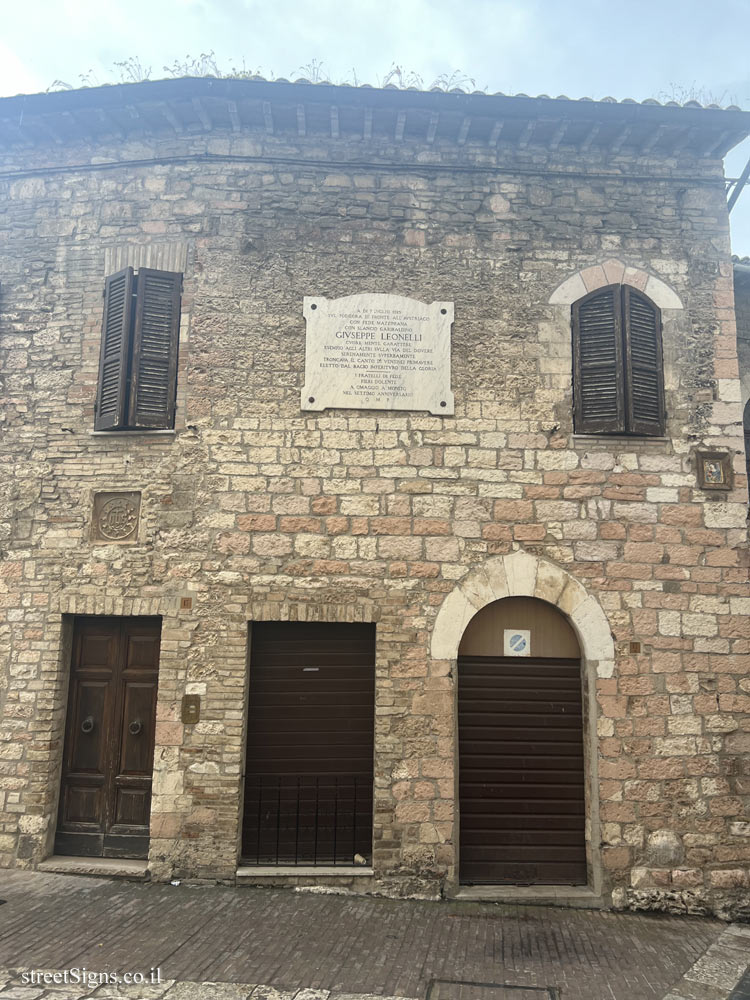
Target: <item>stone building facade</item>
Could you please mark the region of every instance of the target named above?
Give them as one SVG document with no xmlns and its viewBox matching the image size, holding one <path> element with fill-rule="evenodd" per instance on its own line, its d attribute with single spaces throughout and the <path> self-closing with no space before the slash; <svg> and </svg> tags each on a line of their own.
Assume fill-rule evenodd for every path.
<svg viewBox="0 0 750 1000">
<path fill-rule="evenodd" d="M 750 258 L 741 258 L 733 257 L 735 305 L 737 334 L 738 359 L 741 387 L 741 400 L 743 407 L 743 420 L 746 434 L 750 429 L 750 425 L 746 411 L 747 405 L 750 400 Z"/>
<path fill-rule="evenodd" d="M 85 623 L 156 621 L 160 630 L 147 870 L 154 879 L 334 882 L 365 891 L 436 896 L 461 892 L 458 693 L 461 639 L 479 612 L 499 637 L 509 597 L 555 611 L 579 649 L 585 806 L 585 876 L 574 889 L 493 885 L 473 892 L 746 915 L 750 893 L 750 627 L 742 405 L 722 156 L 750 127 L 740 111 L 241 81 L 181 80 L 0 100 L 0 377 L 3 474 L 0 483 L 0 862 L 7 867 L 47 865 L 56 848 L 72 661 Z M 374 624 L 374 746 L 372 850 L 338 871 L 240 866 L 254 623 Z M 306 296 L 341 297 L 366 292 L 452 302 L 452 416 L 389 409 L 302 411 Z M 571 315 L 587 294 L 609 287 L 635 289 L 661 314 L 665 424 L 661 433 L 576 433 L 573 415 Z M 105 279 L 128 268 L 181 275 L 174 428 L 95 430 Z M 700 450 L 725 457 L 734 476 L 716 491 L 697 477 Z"/>
</svg>

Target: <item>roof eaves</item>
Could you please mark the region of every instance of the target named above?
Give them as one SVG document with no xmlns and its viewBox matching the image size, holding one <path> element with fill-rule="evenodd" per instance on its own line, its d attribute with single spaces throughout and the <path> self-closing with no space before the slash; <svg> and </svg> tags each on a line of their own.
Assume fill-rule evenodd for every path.
<svg viewBox="0 0 750 1000">
<path fill-rule="evenodd" d="M 0 99 L 0 142 L 32 149 L 39 143 L 123 140 L 127 135 L 160 132 L 171 128 L 175 133 L 190 134 L 214 129 L 284 131 L 304 135 L 310 129 L 337 139 L 341 133 L 372 139 L 374 118 L 378 134 L 399 142 L 409 140 L 492 146 L 498 145 L 539 146 L 554 150 L 563 145 L 585 155 L 596 150 L 656 157 L 695 156 L 717 160 L 750 133 L 750 114 L 740 110 L 659 104 L 655 102 L 571 100 L 563 97 L 468 93 L 455 88 L 450 91 L 360 87 L 303 81 L 198 77 L 183 77 Z"/>
<path fill-rule="evenodd" d="M 719 122 L 728 129 L 747 127 L 750 114 L 736 107 L 702 106 L 696 102 L 662 104 L 652 99 L 640 102 L 629 99 L 619 101 L 609 97 L 597 101 L 590 98 L 572 99 L 562 95 L 558 96 L 494 93 L 434 88 L 428 91 L 411 88 L 336 85 L 326 82 L 313 83 L 303 79 L 292 81 L 281 79 L 270 81 L 260 77 L 250 78 L 181 77 L 172 79 L 110 85 L 0 98 L 0 113 L 7 116 L 16 107 L 27 113 L 53 114 L 93 107 L 104 108 L 157 100 L 184 99 L 209 95 L 230 99 L 242 96 L 287 102 L 303 100 L 315 103 L 337 102 L 363 106 L 377 103 L 382 106 L 403 107 L 413 104 L 425 108 L 447 108 L 489 114 L 500 112 L 513 117 L 580 118 L 591 120 L 604 117 L 621 121 L 673 121 L 676 114 L 688 126 L 715 128 Z"/>
</svg>

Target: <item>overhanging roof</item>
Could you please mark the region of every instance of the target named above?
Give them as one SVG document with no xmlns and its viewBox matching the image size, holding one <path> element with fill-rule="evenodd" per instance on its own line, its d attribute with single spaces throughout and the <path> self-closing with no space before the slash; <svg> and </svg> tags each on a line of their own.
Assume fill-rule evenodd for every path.
<svg viewBox="0 0 750 1000">
<path fill-rule="evenodd" d="M 665 157 L 680 155 L 719 158 L 750 133 L 750 111 L 691 105 L 603 101 L 450 91 L 338 86 L 320 83 L 190 77 L 116 85 L 0 99 L 0 146 L 33 146 L 82 140 L 95 142 L 161 132 L 187 134 L 223 130 L 368 139 L 381 135 L 397 142 L 407 142 L 497 145 L 560 147 Z"/>
<path fill-rule="evenodd" d="M 744 257 L 732 256 L 735 284 L 737 285 L 741 284 L 745 288 L 750 288 L 750 257 Z"/>
</svg>

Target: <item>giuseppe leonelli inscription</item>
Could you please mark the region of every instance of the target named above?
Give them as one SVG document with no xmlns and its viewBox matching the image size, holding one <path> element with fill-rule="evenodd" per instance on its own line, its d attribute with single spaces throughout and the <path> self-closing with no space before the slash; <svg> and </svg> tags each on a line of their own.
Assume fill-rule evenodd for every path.
<svg viewBox="0 0 750 1000">
<path fill-rule="evenodd" d="M 306 325 L 305 382 L 301 398 L 302 410 L 323 410 L 327 408 L 361 408 L 428 411 L 435 414 L 454 414 L 454 397 L 450 390 L 450 339 L 454 310 L 452 301 L 427 303 L 397 295 L 366 293 L 328 300 L 324 297 L 305 296 L 303 308 Z"/>
</svg>

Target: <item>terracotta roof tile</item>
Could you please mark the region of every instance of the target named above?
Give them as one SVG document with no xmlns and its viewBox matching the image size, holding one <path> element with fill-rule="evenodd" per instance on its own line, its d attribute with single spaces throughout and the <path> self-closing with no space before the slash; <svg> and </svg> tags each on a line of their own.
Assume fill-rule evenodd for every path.
<svg viewBox="0 0 750 1000">
<path fill-rule="evenodd" d="M 458 87 L 445 88 L 434 86 L 428 89 L 413 86 L 403 87 L 390 83 L 381 88 L 366 83 L 357 85 L 346 83 L 337 84 L 329 80 L 314 81 L 301 77 L 292 80 L 282 77 L 267 78 L 259 75 L 254 75 L 248 79 L 270 83 L 290 83 L 313 86 L 329 86 L 344 87 L 355 90 L 380 89 L 424 93 L 445 93 L 495 97 L 564 101 L 656 106 L 661 107 L 679 107 L 696 109 L 738 111 L 743 109 L 736 105 L 702 104 L 698 101 L 692 100 L 682 103 L 672 100 L 661 102 L 653 98 L 648 98 L 640 101 L 630 98 L 617 99 L 611 96 L 596 98 L 585 96 L 578 98 L 571 98 L 563 94 L 553 97 L 547 94 L 530 95 L 523 92 L 507 93 L 501 91 L 491 92 L 487 90 L 471 90 Z M 232 79 L 232 77 L 224 77 L 220 79 Z"/>
</svg>

